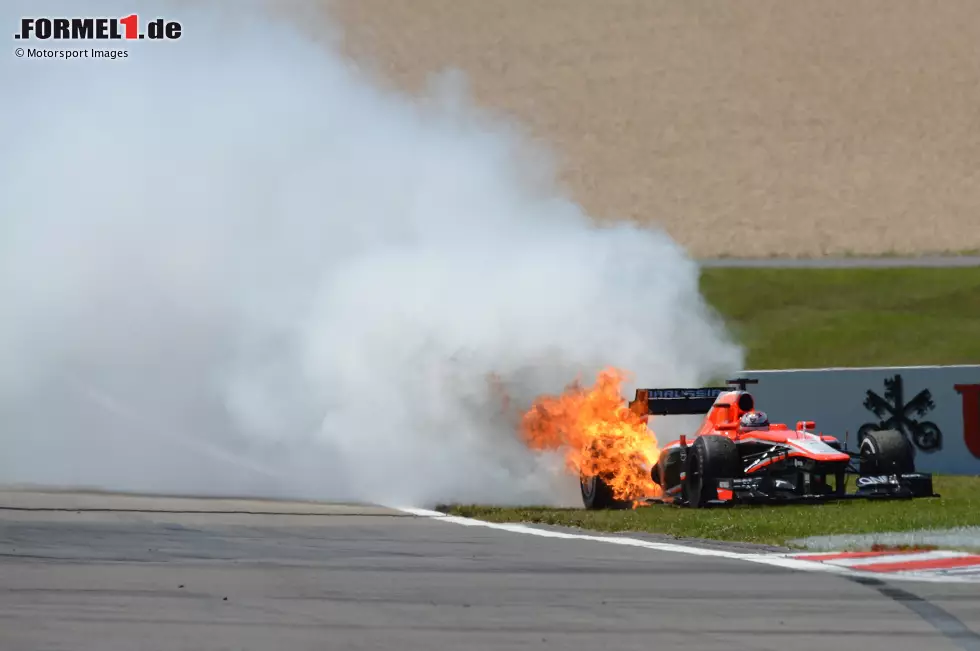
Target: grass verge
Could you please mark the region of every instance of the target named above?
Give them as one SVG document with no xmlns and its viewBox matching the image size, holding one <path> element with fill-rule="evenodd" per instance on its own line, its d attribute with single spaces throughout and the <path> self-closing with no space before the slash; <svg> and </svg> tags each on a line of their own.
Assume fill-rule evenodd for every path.
<svg viewBox="0 0 980 651">
<path fill-rule="evenodd" d="M 736 269 L 710 268 L 702 270 L 701 287 L 705 297 L 724 318 L 732 334 L 748 349 L 747 367 L 755 369 L 950 364 L 980 364 L 980 267 L 960 268 L 810 269 Z"/>
<path fill-rule="evenodd" d="M 494 522 L 521 522 L 565 526 L 604 532 L 642 532 L 664 534 L 680 538 L 694 538 L 790 546 L 790 540 L 811 536 L 912 531 L 922 529 L 941 529 L 964 526 L 980 526 L 980 477 L 935 476 L 934 489 L 941 497 L 910 500 L 880 501 L 855 500 L 846 502 L 801 506 L 752 506 L 712 509 L 694 509 L 657 505 L 626 511 L 593 511 L 539 507 L 498 507 L 463 505 L 444 508 L 447 513 Z"/>
</svg>

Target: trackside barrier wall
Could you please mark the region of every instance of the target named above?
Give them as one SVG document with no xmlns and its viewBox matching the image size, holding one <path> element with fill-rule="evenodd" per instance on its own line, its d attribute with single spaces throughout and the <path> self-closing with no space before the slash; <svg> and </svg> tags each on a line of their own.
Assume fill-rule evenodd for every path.
<svg viewBox="0 0 980 651">
<path fill-rule="evenodd" d="M 856 450 L 864 433 L 877 429 L 895 429 L 902 432 L 914 445 L 917 469 L 926 472 L 980 476 L 980 365 L 970 366 L 896 367 L 744 371 L 742 376 L 758 379 L 758 384 L 746 387 L 756 398 L 756 409 L 767 413 L 772 422 L 787 422 L 792 427 L 799 420 L 814 420 L 817 432 L 837 436 L 843 444 L 847 432 L 849 449 Z"/>
</svg>

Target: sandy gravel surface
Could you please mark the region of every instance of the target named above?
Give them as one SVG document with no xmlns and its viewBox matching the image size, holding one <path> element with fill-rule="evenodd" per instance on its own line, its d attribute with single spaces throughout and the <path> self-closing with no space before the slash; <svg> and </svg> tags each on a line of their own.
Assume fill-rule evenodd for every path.
<svg viewBox="0 0 980 651">
<path fill-rule="evenodd" d="M 555 148 L 569 189 L 590 213 L 603 219 L 626 218 L 659 223 L 699 257 L 787 255 L 914 253 L 980 249 L 980 4 L 974 0 L 862 0 L 709 2 L 705 0 L 323 0 L 346 28 L 346 48 L 403 88 L 418 90 L 428 73 L 453 65 L 467 72 L 478 102 L 513 115 Z"/>
</svg>

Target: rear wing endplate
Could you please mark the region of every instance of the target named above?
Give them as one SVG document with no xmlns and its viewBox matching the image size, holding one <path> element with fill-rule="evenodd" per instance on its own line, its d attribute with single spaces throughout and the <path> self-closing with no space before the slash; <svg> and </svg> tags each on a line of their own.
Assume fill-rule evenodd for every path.
<svg viewBox="0 0 980 651">
<path fill-rule="evenodd" d="M 702 388 L 673 388 L 651 389 L 636 389 L 636 400 L 630 406 L 647 404 L 647 414 L 656 415 L 703 415 L 709 412 L 717 398 L 722 393 L 732 391 L 733 387 L 706 387 Z"/>
</svg>

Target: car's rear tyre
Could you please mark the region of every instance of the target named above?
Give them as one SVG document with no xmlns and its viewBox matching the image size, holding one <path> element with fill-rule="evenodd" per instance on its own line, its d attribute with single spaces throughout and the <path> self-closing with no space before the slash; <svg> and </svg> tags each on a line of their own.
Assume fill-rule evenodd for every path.
<svg viewBox="0 0 980 651">
<path fill-rule="evenodd" d="M 734 478 L 740 476 L 742 472 L 737 447 L 731 439 L 718 435 L 700 436 L 691 447 L 689 454 L 684 489 L 685 496 L 689 505 L 696 508 L 704 506 L 706 502 L 717 498 L 717 494 L 715 480 L 723 478 Z"/>
<path fill-rule="evenodd" d="M 883 430 L 866 433 L 860 445 L 860 469 L 862 475 L 904 474 L 914 472 L 914 452 L 909 441 L 901 432 L 893 430 Z"/>
<path fill-rule="evenodd" d="M 584 507 L 589 510 L 620 510 L 632 507 L 632 501 L 616 499 L 612 489 L 601 477 L 588 477 L 582 476 L 579 481 Z"/>
</svg>

